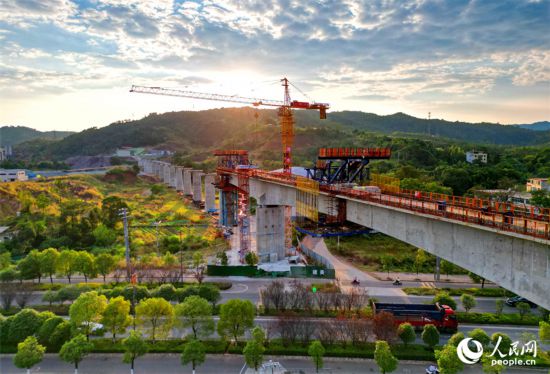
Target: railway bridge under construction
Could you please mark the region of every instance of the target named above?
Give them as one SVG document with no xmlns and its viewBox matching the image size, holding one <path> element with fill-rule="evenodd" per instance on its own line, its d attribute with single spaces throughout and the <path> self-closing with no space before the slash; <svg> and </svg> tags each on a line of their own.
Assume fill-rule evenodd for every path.
<svg viewBox="0 0 550 374">
<path fill-rule="evenodd" d="M 189 196 L 198 204 L 204 201 L 206 211 L 217 210 L 216 194 L 219 194 L 220 221 L 228 226 L 238 225 L 244 238 L 251 233 L 246 218 L 249 205 L 241 203 L 251 197 L 257 200 L 256 217 L 256 249 L 261 260 L 266 262 L 279 260 L 286 255 L 289 248 L 289 215 L 315 218 L 320 213 L 334 221 L 348 221 L 370 228 L 408 243 L 475 273 L 550 310 L 550 213 L 549 209 L 529 208 L 479 199 L 403 190 L 389 184 L 378 181 L 379 190 L 366 190 L 346 184 L 329 184 L 286 173 L 269 172 L 241 164 L 243 160 L 233 163 L 227 162 L 237 155 L 232 151 L 218 154 L 225 161 L 218 163 L 217 174 L 208 174 L 158 161 L 143 159 L 139 161 L 143 172 L 157 176 L 167 184 Z M 204 200 L 202 194 L 204 184 Z"/>
</svg>

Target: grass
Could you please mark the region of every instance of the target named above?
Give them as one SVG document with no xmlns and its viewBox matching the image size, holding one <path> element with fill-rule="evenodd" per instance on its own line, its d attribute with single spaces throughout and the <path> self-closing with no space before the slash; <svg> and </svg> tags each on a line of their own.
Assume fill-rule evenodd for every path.
<svg viewBox="0 0 550 374">
<path fill-rule="evenodd" d="M 407 294 L 410 295 L 428 296 L 435 295 L 441 292 L 446 292 L 452 296 L 460 296 L 463 294 L 469 294 L 474 296 L 487 297 L 511 297 L 516 295 L 509 291 L 502 288 L 441 288 L 411 287 L 405 287 L 401 289 Z"/>
<path fill-rule="evenodd" d="M 349 237 L 341 237 L 339 246 L 336 238 L 325 238 L 325 242 L 331 253 L 344 258 L 362 270 L 367 271 L 383 271 L 381 260 L 382 256 L 390 256 L 394 263 L 390 270 L 396 272 L 415 272 L 414 267 L 414 261 L 418 248 L 381 233 L 376 234 L 360 235 Z M 435 266 L 435 257 L 426 252 L 427 260 L 421 270 L 422 273 L 432 273 Z M 464 270 L 454 266 L 454 270 L 449 274 L 467 274 Z"/>
</svg>

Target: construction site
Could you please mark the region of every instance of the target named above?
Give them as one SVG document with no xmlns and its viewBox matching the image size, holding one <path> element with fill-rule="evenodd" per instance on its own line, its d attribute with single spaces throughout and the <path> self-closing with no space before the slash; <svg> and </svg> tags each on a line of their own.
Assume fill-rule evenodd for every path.
<svg viewBox="0 0 550 374">
<path fill-rule="evenodd" d="M 329 104 L 291 100 L 289 80 L 284 77 L 281 81 L 283 89 L 283 101 L 200 93 L 153 87 L 132 86 L 131 92 L 221 101 L 277 108 L 282 148 L 282 169 L 273 171 L 263 170 L 251 163 L 248 151 L 243 149 L 216 150 L 217 165 L 215 173 L 206 174 L 199 170 L 177 166 L 167 162 L 144 158 L 139 161 L 144 173 L 155 175 L 198 205 L 203 204 L 206 212 L 218 215 L 218 225 L 232 244 L 229 264 L 234 265 L 245 264 L 247 255 L 252 252 L 257 256 L 258 267 L 271 272 L 287 272 L 291 263 L 314 264 L 330 268 L 332 264 L 302 247 L 298 238 L 302 233 L 312 236 L 343 236 L 369 233 L 376 230 L 427 250 L 436 255 L 470 269 L 480 264 L 466 264 L 456 257 L 459 249 L 474 245 L 470 238 L 486 231 L 489 239 L 505 235 L 511 238 L 520 238 L 544 247 L 549 242 L 550 210 L 505 202 L 408 190 L 401 188 L 399 179 L 370 172 L 369 163 L 375 160 L 388 160 L 392 155 L 391 148 L 320 148 L 311 168 L 293 166 L 294 124 L 293 110 L 318 110 L 320 119 L 326 119 Z M 464 226 L 473 232 L 441 242 L 440 238 Z M 487 278 L 498 280 L 497 274 L 487 274 Z M 431 229 L 429 236 L 421 233 Z M 445 227 L 434 226 L 445 223 Z"/>
</svg>

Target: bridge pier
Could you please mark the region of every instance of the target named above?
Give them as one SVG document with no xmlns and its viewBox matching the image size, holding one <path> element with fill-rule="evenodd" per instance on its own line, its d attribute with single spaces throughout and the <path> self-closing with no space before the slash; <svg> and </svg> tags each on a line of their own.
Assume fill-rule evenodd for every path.
<svg viewBox="0 0 550 374">
<path fill-rule="evenodd" d="M 193 195 L 192 186 L 192 176 L 191 171 L 192 173 L 192 168 L 184 168 L 183 181 L 183 187 L 184 195 L 189 196 Z"/>
<path fill-rule="evenodd" d="M 163 166 L 163 180 L 164 184 L 169 185 L 170 185 L 170 164 L 166 163 L 164 163 Z"/>
<path fill-rule="evenodd" d="M 216 211 L 216 204 L 215 200 L 216 196 L 216 192 L 214 184 L 215 180 L 215 174 L 205 174 L 204 182 L 205 196 L 205 212 L 212 212 Z"/>
<path fill-rule="evenodd" d="M 183 191 L 183 167 L 176 167 L 176 191 Z"/>
<path fill-rule="evenodd" d="M 170 165 L 169 169 L 170 171 L 170 175 L 169 186 L 173 188 L 177 187 L 176 186 L 176 166 L 171 164 Z"/>
<path fill-rule="evenodd" d="M 238 199 L 237 192 L 233 190 L 220 190 L 220 217 L 219 221 L 221 226 L 232 227 L 237 225 L 237 203 Z"/>
<path fill-rule="evenodd" d="M 256 247 L 257 253 L 260 263 L 269 262 L 273 262 L 285 259 L 286 250 L 285 245 L 285 214 L 286 206 L 278 205 L 276 206 L 258 206 L 256 209 Z"/>
<path fill-rule="evenodd" d="M 195 204 L 199 204 L 202 200 L 202 182 L 201 178 L 204 173 L 200 170 L 193 170 L 192 173 L 192 187 L 193 201 Z"/>
</svg>

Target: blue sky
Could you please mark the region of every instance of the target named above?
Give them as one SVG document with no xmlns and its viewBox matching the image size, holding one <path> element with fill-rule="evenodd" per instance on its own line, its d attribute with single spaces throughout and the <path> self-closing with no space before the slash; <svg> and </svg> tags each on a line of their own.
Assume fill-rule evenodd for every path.
<svg viewBox="0 0 550 374">
<path fill-rule="evenodd" d="M 18 1 L 0 1 L 0 90 L 2 97 L 0 125 L 26 125 L 40 129 L 79 130 L 93 126 L 104 126 L 116 120 L 135 119 L 152 112 L 204 109 L 230 104 L 132 94 L 127 91 L 132 84 L 186 88 L 201 91 L 281 99 L 282 91 L 276 80 L 285 75 L 313 99 L 331 103 L 333 110 L 361 110 L 384 115 L 401 111 L 420 117 L 440 118 L 478 122 L 525 123 L 550 119 L 550 2 L 513 0 L 477 1 L 454 1 L 421 0 L 411 1 L 309 0 L 241 1 L 24 0 Z M 294 90 L 293 98 L 303 99 L 302 94 Z"/>
</svg>

